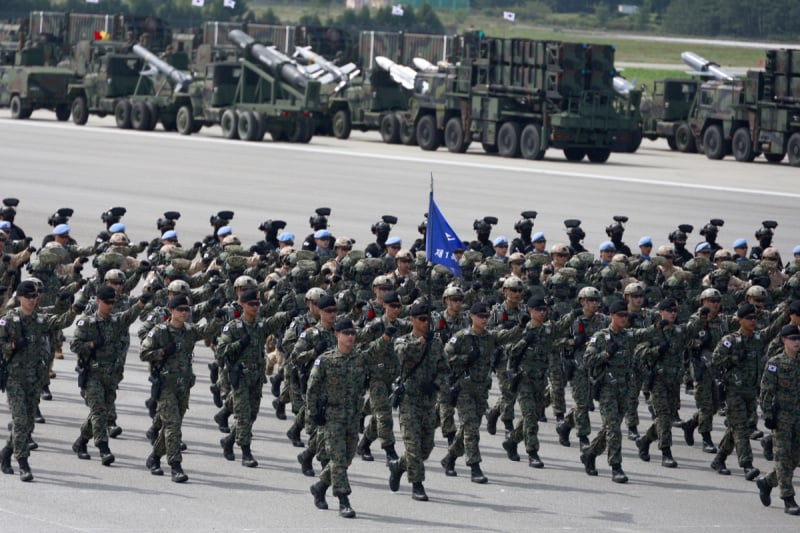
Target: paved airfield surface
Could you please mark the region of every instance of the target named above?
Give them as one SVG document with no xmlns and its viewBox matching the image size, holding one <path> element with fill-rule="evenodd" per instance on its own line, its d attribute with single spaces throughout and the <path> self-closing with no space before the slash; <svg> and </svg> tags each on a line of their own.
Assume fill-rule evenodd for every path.
<svg viewBox="0 0 800 533">
<path fill-rule="evenodd" d="M 670 152 L 665 143 L 645 141 L 637 154 L 613 154 L 607 164 L 567 163 L 560 151 L 549 150 L 544 161 L 509 160 L 483 154 L 476 142 L 466 155 L 381 144 L 378 133 L 354 133 L 349 142 L 317 136 L 308 145 L 224 141 L 216 127 L 188 137 L 158 131 L 150 133 L 116 130 L 112 119 L 91 118 L 87 127 L 55 122 L 53 113 L 38 110 L 28 121 L 11 121 L 6 110 L 0 112 L 0 185 L 3 195 L 21 199 L 17 222 L 38 244 L 49 229 L 46 218 L 61 206 L 75 208 L 71 234 L 87 246 L 101 228 L 100 213 L 116 204 L 127 207 L 126 230 L 133 241 L 153 239 L 156 219 L 167 209 L 182 212 L 177 231 L 185 246 L 209 233 L 208 216 L 221 209 L 234 209 L 233 231 L 248 245 L 262 237 L 256 226 L 266 219 L 283 219 L 299 240 L 309 232 L 307 219 L 319 205 L 332 207 L 331 231 L 355 238 L 360 249 L 370 241 L 369 226 L 386 213 L 400 218 L 393 232 L 410 245 L 427 206 L 430 176 L 434 175 L 436 201 L 461 239 L 473 239 L 472 220 L 490 214 L 501 220 L 493 235 L 515 236 L 513 225 L 522 210 L 538 210 L 535 231 L 544 231 L 551 244 L 564 238 L 563 219 L 580 217 L 587 235 L 584 243 L 592 252 L 606 238 L 603 229 L 615 214 L 630 216 L 625 240 L 633 249 L 640 235 L 652 235 L 657 247 L 679 223 L 694 224 L 690 245 L 701 240 L 697 231 L 712 217 L 726 220 L 718 241 L 727 248 L 738 236 L 755 245 L 753 234 L 765 218 L 779 221 L 775 241 L 786 257 L 798 242 L 799 171 L 785 164 L 772 165 L 760 158 L 750 165 Z M 143 434 L 150 423 L 143 404 L 150 391 L 135 334 L 117 404 L 123 435 L 109 444 L 117 459 L 111 467 L 101 467 L 97 450 L 90 445 L 91 461 L 79 461 L 69 449 L 88 410 L 77 392 L 74 355 L 67 349 L 72 330 L 66 331 L 65 359 L 55 362 L 54 399 L 41 405 L 47 424 L 37 425 L 34 437 L 40 446 L 30 459 L 35 482 L 23 485 L 16 476 L 1 476 L 0 531 L 52 532 L 362 530 L 413 531 L 753 531 L 759 528 L 796 532 L 800 521 L 783 513 L 776 490 L 770 510 L 761 506 L 755 484 L 745 481 L 733 457 L 727 461 L 734 475 L 721 477 L 708 468 L 712 457 L 684 444 L 681 430 L 675 430 L 673 451 L 679 469 L 663 469 L 654 446 L 650 464 L 638 460 L 634 443 L 624 440 L 622 464 L 631 481 L 626 485 L 612 484 L 605 458 L 598 458 L 599 478 L 589 478 L 583 471 L 574 434 L 571 449 L 559 446 L 552 418 L 540 427 L 542 471 L 508 461 L 501 445 L 503 435 L 482 434 L 481 445 L 488 485 L 471 484 L 463 459 L 457 461 L 457 478 L 446 478 L 438 464 L 446 449 L 440 434 L 428 463 L 426 486 L 431 502 L 413 502 L 405 477 L 397 494 L 389 492 L 383 452 L 374 444 L 375 463 L 355 459 L 350 471 L 356 520 L 339 518 L 335 499 L 328 492 L 329 512 L 315 509 L 307 487 L 315 480 L 302 475 L 285 432 L 291 423 L 275 419 L 268 388 L 254 430 L 253 452 L 260 466 L 253 470 L 223 459 L 208 386 L 210 350 L 198 344 L 195 369 L 198 379 L 184 424 L 184 468 L 190 479 L 184 486 L 149 474 L 143 463 L 151 449 Z M 753 441 L 756 467 L 769 471 L 758 443 Z M 694 398 L 683 395 L 682 417 L 694 412 Z M 0 414 L 3 429 L 10 415 L 3 401 Z M 712 437 L 718 442 L 724 429 L 719 419 Z M 643 406 L 641 431 L 651 421 Z M 591 415 L 594 431 L 599 427 L 599 412 Z"/>
</svg>

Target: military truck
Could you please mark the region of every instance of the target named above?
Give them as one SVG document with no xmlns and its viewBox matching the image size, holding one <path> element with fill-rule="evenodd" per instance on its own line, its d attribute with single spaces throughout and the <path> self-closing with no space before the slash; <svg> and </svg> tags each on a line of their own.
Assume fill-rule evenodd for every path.
<svg viewBox="0 0 800 533">
<path fill-rule="evenodd" d="M 699 79 L 683 78 L 667 78 L 653 82 L 652 92 L 648 98 L 643 98 L 641 103 L 642 125 L 642 134 L 644 138 L 654 141 L 660 138 L 665 138 L 670 148 L 681 152 L 696 152 L 696 145 L 694 136 L 687 122 L 688 117 L 700 84 Z"/>
<path fill-rule="evenodd" d="M 443 66 L 436 72 L 418 72 L 415 81 L 414 96 L 407 119 L 414 124 L 418 144 L 424 150 L 435 150 L 443 144 L 452 152 L 465 152 L 472 141 L 480 141 L 485 152 L 537 160 L 542 159 L 548 148 L 562 149 L 568 161 L 580 161 L 585 157 L 596 163 L 606 162 L 612 152 L 631 152 L 637 148 L 641 140 L 639 107 L 641 92 L 632 90 L 625 98 L 613 90 L 614 64 L 614 47 L 607 45 L 493 38 L 471 32 L 464 35 L 460 44 L 459 63 Z"/>
</svg>

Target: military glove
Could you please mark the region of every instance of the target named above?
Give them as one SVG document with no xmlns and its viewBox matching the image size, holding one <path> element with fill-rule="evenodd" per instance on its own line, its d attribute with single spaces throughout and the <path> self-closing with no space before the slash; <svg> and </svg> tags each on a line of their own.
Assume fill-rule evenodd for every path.
<svg viewBox="0 0 800 533">
<path fill-rule="evenodd" d="M 202 246 L 202 242 L 198 241 L 193 244 L 193 248 L 198 249 L 200 249 Z"/>
<path fill-rule="evenodd" d="M 776 427 L 776 419 L 773 412 L 768 412 L 770 413 L 765 413 L 764 418 L 764 424 L 766 428 L 770 430 L 774 430 Z"/>
<path fill-rule="evenodd" d="M 477 348 L 473 348 L 468 355 L 467 359 L 470 364 L 474 363 L 478 360 L 480 356 L 480 352 Z"/>
<path fill-rule="evenodd" d="M 606 349 L 606 351 L 609 357 L 612 357 L 617 354 L 620 348 L 620 347 L 613 339 L 608 345 Z"/>
<path fill-rule="evenodd" d="M 10 263 L 11 259 L 11 258 L 8 254 L 4 254 L 2 257 L 2 262 L 5 263 Z"/>
<path fill-rule="evenodd" d="M 669 342 L 665 341 L 664 341 L 659 345 L 658 350 L 659 355 L 664 355 L 669 349 Z"/>
<path fill-rule="evenodd" d="M 517 324 L 514 323 L 514 321 L 508 320 L 502 323 L 502 328 L 506 330 L 513 329 Z"/>
<path fill-rule="evenodd" d="M 206 272 L 210 278 L 213 277 L 217 277 L 221 275 L 221 273 L 219 269 L 213 268 L 214 269 L 210 269 Z"/>
<path fill-rule="evenodd" d="M 384 329 L 384 334 L 388 337 L 393 337 L 397 332 L 397 327 L 392 325 L 389 326 Z"/>
<path fill-rule="evenodd" d="M 153 296 L 153 294 L 148 292 L 144 292 L 139 296 L 139 300 L 144 304 L 145 304 L 152 300 Z"/>
<path fill-rule="evenodd" d="M 252 340 L 250 335 L 246 333 L 246 334 L 239 339 L 239 347 L 243 349 L 247 347 L 251 342 Z"/>
<path fill-rule="evenodd" d="M 30 253 L 32 253 L 36 252 L 37 248 L 35 246 L 31 245 L 27 248 Z"/>
<path fill-rule="evenodd" d="M 326 267 L 321 269 L 320 274 L 323 276 L 327 276 L 332 273 L 331 272 L 330 268 Z"/>
<path fill-rule="evenodd" d="M 482 285 L 481 283 L 476 281 L 471 284 L 471 289 L 474 291 L 479 291 L 482 289 Z"/>
<path fill-rule="evenodd" d="M 21 337 L 17 339 L 14 342 L 15 351 L 20 351 L 26 348 L 29 343 L 27 337 Z"/>
<path fill-rule="evenodd" d="M 415 300 L 419 297 L 420 293 L 420 289 L 416 287 L 409 293 L 408 297 L 411 301 Z"/>
<path fill-rule="evenodd" d="M 368 330 L 372 333 L 377 334 L 382 333 L 384 330 L 384 326 L 382 322 L 378 320 L 370 325 Z"/>
<path fill-rule="evenodd" d="M 277 284 L 277 281 L 273 279 L 271 279 L 266 285 L 266 289 L 269 290 L 273 289 Z"/>
<path fill-rule="evenodd" d="M 291 319 L 295 318 L 303 313 L 302 309 L 298 308 L 296 308 L 289 311 L 288 310 L 288 314 Z"/>
<path fill-rule="evenodd" d="M 669 321 L 667 320 L 663 320 L 662 318 L 657 324 L 657 328 L 662 330 L 668 326 L 669 325 Z"/>
<path fill-rule="evenodd" d="M 321 339 L 316 342 L 314 347 L 314 351 L 316 355 L 319 355 L 326 351 L 328 344 L 326 340 L 325 339 Z"/>
<path fill-rule="evenodd" d="M 75 264 L 74 266 L 73 264 L 73 269 L 76 274 L 82 272 L 83 268 L 84 268 L 82 264 Z"/>
<path fill-rule="evenodd" d="M 699 313 L 701 317 L 705 317 L 710 313 L 710 309 L 708 307 L 702 306 L 699 312 Z"/>
<path fill-rule="evenodd" d="M 143 274 L 149 271 L 151 267 L 150 263 L 145 260 L 141 260 L 137 268 L 138 272 Z"/>
<path fill-rule="evenodd" d="M 586 336 L 584 333 L 580 333 L 574 336 L 574 344 L 575 348 L 580 348 L 584 346 L 586 344 L 587 340 Z"/>
<path fill-rule="evenodd" d="M 164 355 L 166 356 L 170 356 L 176 353 L 177 347 L 175 343 L 173 342 L 169 342 L 169 343 L 165 345 L 163 349 L 164 351 Z"/>
<path fill-rule="evenodd" d="M 698 334 L 700 341 L 699 346 L 702 350 L 702 348 L 707 348 L 711 345 L 713 341 L 712 336 L 709 332 L 705 330 L 701 330 Z"/>
<path fill-rule="evenodd" d="M 84 256 L 83 256 L 78 259 L 79 263 L 84 264 L 88 262 L 89 258 Z"/>
<path fill-rule="evenodd" d="M 429 329 L 428 329 L 423 336 L 423 339 L 424 337 L 426 343 L 430 343 L 433 339 L 435 334 L 433 330 Z"/>
<path fill-rule="evenodd" d="M 102 348 L 105 344 L 105 341 L 103 336 L 99 336 L 93 340 L 93 345 L 94 349 L 98 349 Z"/>
<path fill-rule="evenodd" d="M 74 296 L 71 292 L 64 290 L 62 290 L 58 295 L 58 299 L 63 303 L 67 305 L 71 305 L 74 301 Z"/>
<path fill-rule="evenodd" d="M 524 339 L 525 343 L 530 346 L 531 345 L 532 345 L 536 342 L 537 336 L 536 332 L 534 330 L 530 330 L 526 335 Z"/>
<path fill-rule="evenodd" d="M 342 278 L 339 274 L 334 274 L 331 279 L 331 282 L 335 284 L 336 283 L 340 282 Z"/>
</svg>

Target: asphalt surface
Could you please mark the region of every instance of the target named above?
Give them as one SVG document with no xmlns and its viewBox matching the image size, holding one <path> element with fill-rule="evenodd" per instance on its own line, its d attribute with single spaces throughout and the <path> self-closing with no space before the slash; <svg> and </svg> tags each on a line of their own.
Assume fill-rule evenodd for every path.
<svg viewBox="0 0 800 533">
<path fill-rule="evenodd" d="M 560 152 L 550 150 L 542 163 L 485 156 L 475 144 L 465 156 L 382 144 L 377 133 L 355 133 L 350 141 L 316 137 L 307 145 L 223 141 L 217 128 L 191 137 L 162 133 L 120 132 L 111 119 L 91 118 L 87 127 L 55 122 L 53 113 L 36 111 L 30 121 L 11 121 L 4 109 L 0 113 L 0 183 L 3 197 L 15 196 L 21 199 L 17 223 L 39 242 L 49 229 L 46 218 L 61 206 L 75 208 L 71 232 L 80 244 L 88 244 L 101 228 L 100 212 L 118 204 L 127 207 L 126 230 L 134 242 L 156 236 L 155 220 L 166 210 L 179 210 L 178 235 L 186 246 L 208 234 L 208 216 L 222 209 L 234 209 L 233 231 L 247 244 L 262 238 L 256 226 L 267 218 L 285 220 L 299 240 L 309 232 L 307 220 L 317 206 L 332 207 L 331 231 L 356 238 L 358 248 L 370 242 L 369 226 L 386 213 L 400 218 L 394 233 L 410 244 L 427 206 L 430 177 L 435 177 L 435 200 L 461 238 L 472 239 L 472 220 L 490 214 L 501 220 L 493 235 L 515 236 L 513 225 L 522 210 L 538 210 L 535 231 L 544 231 L 551 243 L 564 239 L 563 219 L 582 218 L 587 248 L 596 251 L 613 214 L 630 216 L 625 239 L 633 249 L 640 235 L 652 235 L 657 247 L 680 222 L 696 225 L 689 245 L 701 240 L 696 231 L 712 217 L 726 220 L 719 239 L 723 246 L 744 235 L 750 242 L 762 219 L 778 220 L 775 244 L 788 255 L 796 243 L 798 171 L 785 164 L 718 162 L 669 151 L 665 143 L 645 141 L 637 154 L 613 154 L 607 164 L 567 163 Z M 15 476 L 1 476 L 0 531 L 282 531 L 286 530 L 487 531 L 752 531 L 758 528 L 796 531 L 799 519 L 783 514 L 776 490 L 772 509 L 762 508 L 755 485 L 746 481 L 732 458 L 727 462 L 734 475 L 721 477 L 708 467 L 713 457 L 685 444 L 679 429 L 674 436 L 673 454 L 681 467 L 665 470 L 655 449 L 651 463 L 639 461 L 632 441 L 623 444 L 623 466 L 631 481 L 626 485 L 613 484 L 604 458 L 598 458 L 599 478 L 589 478 L 583 471 L 574 437 L 571 449 L 559 446 L 552 419 L 540 427 L 542 471 L 509 461 L 501 447 L 502 435 L 482 434 L 481 446 L 489 485 L 471 484 L 462 459 L 457 462 L 458 478 L 445 477 L 438 463 L 446 451 L 440 434 L 427 468 L 428 503 L 413 502 L 405 477 L 397 494 L 389 492 L 383 452 L 374 444 L 375 463 L 355 459 L 350 471 L 355 521 L 337 517 L 335 499 L 329 494 L 330 511 L 316 511 L 307 487 L 315 480 L 302 475 L 285 432 L 291 423 L 275 419 L 268 389 L 254 431 L 253 453 L 261 465 L 253 470 L 222 458 L 205 365 L 212 355 L 202 344 L 195 351 L 197 382 L 184 424 L 184 469 L 191 479 L 183 486 L 149 474 L 143 463 L 151 450 L 143 434 L 150 423 L 143 403 L 150 391 L 134 337 L 117 405 L 123 435 L 110 443 L 117 460 L 110 468 L 101 466 L 96 448 L 90 445 L 91 461 L 79 461 L 69 449 L 88 410 L 77 392 L 74 355 L 65 349 L 65 359 L 55 362 L 54 401 L 41 403 L 46 422 L 33 433 L 40 446 L 30 459 L 35 481 L 25 485 Z M 754 441 L 755 465 L 765 472 L 771 468 Z M 683 396 L 682 416 L 693 413 L 693 397 Z M 719 441 L 724 428 L 717 419 L 713 437 Z M 6 405 L 0 406 L 0 422 L 9 419 Z M 599 427 L 599 413 L 592 413 L 593 430 Z M 642 406 L 642 425 L 651 419 Z M 403 440 L 396 424 L 399 451 Z"/>
</svg>

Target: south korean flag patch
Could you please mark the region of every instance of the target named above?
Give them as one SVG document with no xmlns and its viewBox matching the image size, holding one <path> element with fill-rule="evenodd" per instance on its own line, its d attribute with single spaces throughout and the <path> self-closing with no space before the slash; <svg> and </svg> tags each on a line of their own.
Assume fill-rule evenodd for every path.
<svg viewBox="0 0 800 533">
<path fill-rule="evenodd" d="M 766 369 L 770 372 L 777 372 L 777 366 L 773 364 L 769 364 Z"/>
<path fill-rule="evenodd" d="M 731 348 L 732 344 L 729 339 L 725 339 L 723 342 L 723 346 L 724 346 L 727 348 Z"/>
</svg>

